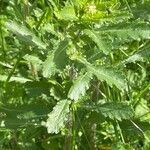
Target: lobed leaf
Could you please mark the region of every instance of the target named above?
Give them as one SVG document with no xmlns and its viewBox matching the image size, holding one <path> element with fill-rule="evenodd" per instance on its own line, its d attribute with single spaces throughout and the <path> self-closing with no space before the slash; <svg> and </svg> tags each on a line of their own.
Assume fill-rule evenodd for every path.
<svg viewBox="0 0 150 150">
<path fill-rule="evenodd" d="M 62 128 L 65 126 L 65 122 L 67 119 L 67 114 L 69 113 L 69 109 L 70 101 L 66 100 L 63 100 L 59 101 L 53 109 L 53 111 L 48 114 L 48 118 L 46 122 L 42 122 L 42 125 L 46 126 L 48 131 L 48 133 L 55 133 L 57 134 L 60 130 Z"/>
<path fill-rule="evenodd" d="M 125 78 L 125 76 L 121 74 L 121 73 L 117 71 L 113 68 L 107 68 L 103 66 L 94 66 L 88 62 L 84 59 L 80 58 L 76 58 L 79 59 L 77 60 L 84 64 L 87 68 L 88 72 L 89 72 L 94 75 L 100 80 L 102 81 L 106 81 L 109 86 L 115 85 L 118 89 L 123 90 L 127 90 L 127 84 Z"/>
<path fill-rule="evenodd" d="M 120 47 L 122 46 L 120 45 L 127 43 L 127 42 L 131 42 L 135 40 L 139 41 L 142 40 L 149 40 L 150 38 L 150 31 L 149 24 L 143 23 L 121 23 L 119 24 L 118 24 L 110 26 L 102 27 L 96 30 L 92 30 L 86 29 L 84 30 L 84 34 L 85 34 L 91 38 L 102 52 L 106 54 L 110 54 L 109 53 L 112 49 L 116 49 Z"/>
<path fill-rule="evenodd" d="M 54 54 L 52 54 L 50 53 L 47 57 L 47 58 L 43 64 L 43 70 L 42 68 L 43 74 L 43 75 L 46 79 L 47 78 L 53 75 L 54 73 L 55 75 L 56 70 L 56 66 L 53 60 L 54 58 Z"/>
<path fill-rule="evenodd" d="M 97 109 L 100 110 L 101 113 L 105 116 L 107 116 L 113 119 L 115 118 L 119 120 L 124 119 L 131 119 L 129 118 L 133 117 L 134 113 L 133 115 L 133 111 L 131 107 L 122 103 L 118 103 L 110 102 L 111 103 L 106 103 L 102 105 Z"/>
<path fill-rule="evenodd" d="M 68 96 L 69 98 L 76 101 L 80 99 L 82 95 L 83 96 L 84 96 L 86 92 L 86 91 L 89 87 L 89 83 L 92 77 L 92 74 L 88 72 L 87 72 L 84 74 L 79 76 L 73 84 L 69 91 Z"/>
<path fill-rule="evenodd" d="M 134 115 L 133 110 L 129 105 L 122 103 L 108 102 L 110 103 L 98 104 L 95 106 L 86 107 L 92 109 L 94 111 L 100 112 L 101 113 L 106 117 L 110 117 L 112 119 L 116 119 L 120 120 L 125 119 L 129 119 L 133 117 Z"/>
</svg>

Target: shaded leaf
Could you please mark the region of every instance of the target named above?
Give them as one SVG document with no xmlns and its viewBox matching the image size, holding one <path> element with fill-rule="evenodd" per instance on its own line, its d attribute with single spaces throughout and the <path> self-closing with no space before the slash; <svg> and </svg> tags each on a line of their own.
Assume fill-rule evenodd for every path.
<svg viewBox="0 0 150 150">
<path fill-rule="evenodd" d="M 57 68 L 61 70 L 65 67 L 67 63 L 67 59 L 68 57 L 66 53 L 66 52 L 68 45 L 68 40 L 64 40 L 60 42 L 58 48 L 55 50 L 54 55 L 54 61 L 56 65 Z"/>
<path fill-rule="evenodd" d="M 80 58 L 76 58 L 87 67 L 88 71 L 89 72 L 96 76 L 98 79 L 102 81 L 106 81 L 109 86 L 115 85 L 118 89 L 122 90 L 126 90 L 127 88 L 127 84 L 124 76 L 120 73 L 114 69 L 112 68 L 108 68 L 101 66 L 94 66 L 88 62 L 84 59 Z"/>
<path fill-rule="evenodd" d="M 94 111 L 100 112 L 101 113 L 106 117 L 110 117 L 111 119 L 115 119 L 113 118 L 120 120 L 125 119 L 129 119 L 133 117 L 134 115 L 133 110 L 129 105 L 122 103 L 108 102 L 110 103 L 98 104 L 95 106 L 87 106 L 88 110 L 89 108 L 92 109 Z"/>
<path fill-rule="evenodd" d="M 131 42 L 135 40 L 139 41 L 143 39 L 150 39 L 150 33 L 149 24 L 143 23 L 121 23 L 116 25 L 110 26 L 102 27 L 96 30 L 84 30 L 84 33 L 90 37 L 93 40 L 100 50 L 102 50 L 105 54 L 109 54 L 109 53 L 112 49 L 116 49 L 121 47 L 121 45 L 127 43 L 127 42 Z"/>
<path fill-rule="evenodd" d="M 145 48 L 136 53 L 131 56 L 130 56 L 124 61 L 123 62 L 125 63 L 129 63 L 139 61 L 146 62 L 144 61 L 150 60 L 150 47 L 146 47 L 148 48 Z"/>
<path fill-rule="evenodd" d="M 0 128 L 14 129 L 14 128 L 16 129 L 25 127 L 29 125 L 30 126 L 35 126 L 40 125 L 40 120 L 44 117 L 45 119 L 47 112 L 48 114 L 48 109 L 46 105 L 45 104 L 40 102 L 40 103 L 25 104 L 21 105 L 16 105 L 16 106 L 13 104 L 1 104 L 0 109 Z"/>
</svg>

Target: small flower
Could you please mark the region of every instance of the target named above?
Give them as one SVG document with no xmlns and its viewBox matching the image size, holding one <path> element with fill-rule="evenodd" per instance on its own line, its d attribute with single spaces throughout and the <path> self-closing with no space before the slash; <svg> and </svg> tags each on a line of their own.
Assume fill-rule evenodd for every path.
<svg viewBox="0 0 150 150">
<path fill-rule="evenodd" d="M 93 14 L 95 14 L 97 10 L 96 9 L 96 5 L 95 5 L 91 4 L 93 5 L 88 5 L 87 7 L 88 13 Z"/>
</svg>

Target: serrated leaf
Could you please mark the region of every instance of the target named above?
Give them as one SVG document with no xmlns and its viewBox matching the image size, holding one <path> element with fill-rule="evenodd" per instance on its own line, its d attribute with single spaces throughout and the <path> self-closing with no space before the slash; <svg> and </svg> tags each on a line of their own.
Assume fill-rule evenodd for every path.
<svg viewBox="0 0 150 150">
<path fill-rule="evenodd" d="M 25 26 L 17 23 L 18 22 L 10 21 L 6 23 L 6 26 L 8 29 L 9 30 L 13 33 L 16 34 L 19 39 L 25 43 L 28 44 L 36 46 L 40 47 L 38 48 L 46 49 L 46 44 L 41 41 L 40 38 L 39 38 L 31 31 Z"/>
<path fill-rule="evenodd" d="M 20 77 L 11 77 L 9 81 L 9 82 L 16 81 L 14 82 L 24 83 L 32 80 L 26 78 Z M 5 82 L 7 80 L 8 76 L 4 75 L 0 75 L 0 81 L 4 81 Z"/>
<path fill-rule="evenodd" d="M 110 102 L 111 103 L 106 103 L 102 105 L 99 107 L 98 108 L 104 116 L 107 116 L 113 119 L 115 118 L 119 120 L 124 119 L 131 119 L 129 118 L 133 117 L 134 113 L 133 115 L 133 111 L 131 107 L 122 103 L 118 103 Z"/>
<path fill-rule="evenodd" d="M 149 27 L 150 25 L 145 23 L 121 23 L 119 24 L 118 24 L 111 26 L 102 27 L 97 30 L 84 30 L 84 33 L 90 37 L 93 40 L 100 50 L 102 50 L 105 54 L 109 54 L 109 53 L 112 49 L 116 49 L 121 47 L 123 43 L 124 44 L 128 42 L 131 42 L 135 40 L 139 41 L 145 39 L 150 39 L 150 29 Z"/>
<path fill-rule="evenodd" d="M 86 91 L 89 87 L 89 83 L 92 77 L 92 74 L 88 72 L 87 72 L 84 74 L 79 76 L 73 84 L 73 85 L 70 89 L 68 95 L 69 98 L 76 101 L 80 99 L 82 95 L 83 96 L 84 96 Z"/>
<path fill-rule="evenodd" d="M 102 37 L 97 35 L 94 31 L 90 30 L 86 30 L 88 29 L 84 30 L 84 33 L 90 37 L 97 45 L 99 49 L 100 50 L 106 54 L 108 54 L 110 49 L 109 48 L 106 42 L 103 41 Z"/>
<path fill-rule="evenodd" d="M 150 47 L 146 47 L 148 48 L 143 48 L 145 49 L 141 50 L 140 51 L 136 53 L 131 56 L 130 56 L 124 61 L 122 62 L 125 63 L 129 63 L 139 61 L 146 62 L 144 61 L 150 60 Z"/>
<path fill-rule="evenodd" d="M 118 89 L 122 90 L 126 90 L 127 88 L 127 84 L 125 78 L 120 72 L 115 70 L 116 69 L 111 68 L 107 68 L 103 66 L 94 66 L 88 62 L 87 63 L 86 59 L 81 58 L 77 58 L 78 60 L 79 61 L 84 64 L 87 68 L 88 72 L 89 72 L 94 75 L 100 80 L 102 81 L 106 81 L 109 86 L 115 85 Z"/>
<path fill-rule="evenodd" d="M 150 39 L 150 31 L 149 24 L 147 23 L 140 23 L 136 22 L 134 23 L 121 23 L 116 25 L 105 27 L 100 28 L 98 31 L 95 32 L 98 34 L 108 34 L 108 35 L 113 37 L 115 39 L 123 42 L 123 41 L 125 42 L 133 40 Z"/>
<path fill-rule="evenodd" d="M 34 65 L 38 72 L 40 70 L 42 63 L 43 63 L 41 59 L 40 59 L 36 56 L 26 54 L 23 58 L 24 58 L 30 66 L 30 64 Z"/>
<path fill-rule="evenodd" d="M 48 133 L 55 133 L 57 134 L 60 130 L 62 128 L 65 126 L 65 122 L 67 119 L 67 114 L 69 113 L 69 109 L 70 101 L 68 100 L 63 100 L 59 101 L 53 109 L 53 111 L 48 114 L 48 118 L 46 122 L 42 122 L 42 125 L 46 126 L 48 131 Z"/>
<path fill-rule="evenodd" d="M 92 109 L 94 111 L 100 112 L 101 113 L 106 117 L 110 117 L 111 119 L 115 119 L 113 118 L 120 120 L 125 119 L 129 119 L 133 117 L 134 115 L 133 110 L 129 105 L 122 103 L 108 102 L 110 103 L 98 104 L 96 106 L 92 106 L 86 107 Z"/>
<path fill-rule="evenodd" d="M 98 79 L 102 81 L 106 81 L 109 86 L 115 85 L 118 89 L 122 90 L 126 90 L 127 89 L 127 85 L 125 79 L 125 77 L 120 73 L 111 68 L 106 68 L 102 66 L 98 67 L 89 67 L 91 66 L 88 67 L 89 69 Z"/>
<path fill-rule="evenodd" d="M 66 51 L 68 44 L 68 40 L 63 40 L 65 41 L 61 41 L 55 51 L 50 53 L 47 57 L 47 58 L 43 64 L 43 76 L 46 77 L 46 78 L 51 76 L 55 74 L 58 70 L 58 69 L 63 70 L 61 69 L 65 68 L 67 61 L 67 56 Z"/>
<path fill-rule="evenodd" d="M 43 74 L 43 75 L 46 79 L 47 78 L 53 75 L 54 74 L 56 74 L 54 73 L 58 70 L 56 70 L 56 66 L 53 60 L 54 59 L 54 55 L 55 54 L 51 53 L 47 56 L 47 58 L 43 64 L 43 70 L 42 68 Z"/>
</svg>

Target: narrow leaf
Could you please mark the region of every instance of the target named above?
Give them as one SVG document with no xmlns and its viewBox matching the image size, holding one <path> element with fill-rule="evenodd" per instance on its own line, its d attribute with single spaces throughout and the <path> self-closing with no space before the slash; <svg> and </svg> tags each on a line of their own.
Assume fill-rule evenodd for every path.
<svg viewBox="0 0 150 150">
<path fill-rule="evenodd" d="M 131 119 L 129 118 L 133 117 L 133 111 L 131 107 L 127 105 L 122 103 L 118 103 L 110 102 L 111 103 L 106 103 L 98 107 L 97 105 L 97 107 L 100 112 L 105 116 L 107 117 L 107 116 L 113 119 L 115 118 L 119 120 L 124 119 Z"/>
<path fill-rule="evenodd" d="M 20 77 L 11 77 L 9 81 L 9 82 L 16 81 L 14 82 L 24 83 L 32 80 L 26 78 Z M 0 81 L 4 81 L 5 82 L 7 80 L 8 76 L 6 75 L 0 75 Z"/>
<path fill-rule="evenodd" d="M 12 21 L 10 21 L 6 23 L 6 26 L 8 29 L 9 30 L 13 33 L 16 34 L 19 39 L 25 43 L 28 44 L 36 46 L 40 47 L 38 48 L 46 49 L 46 44 L 41 41 L 36 35 L 25 26 Z"/>
<path fill-rule="evenodd" d="M 116 119 L 120 120 L 125 119 L 129 119 L 134 116 L 133 110 L 129 105 L 122 103 L 108 102 L 110 103 L 98 104 L 95 106 L 88 106 L 84 108 L 91 109 L 94 111 L 100 112 L 101 113 L 106 117 L 110 117 L 112 119 Z"/>
<path fill-rule="evenodd" d="M 134 54 L 125 60 L 124 63 L 129 63 L 139 61 L 146 62 L 144 61 L 150 60 L 150 47 L 146 48 L 144 48 L 144 49 Z"/>
</svg>

